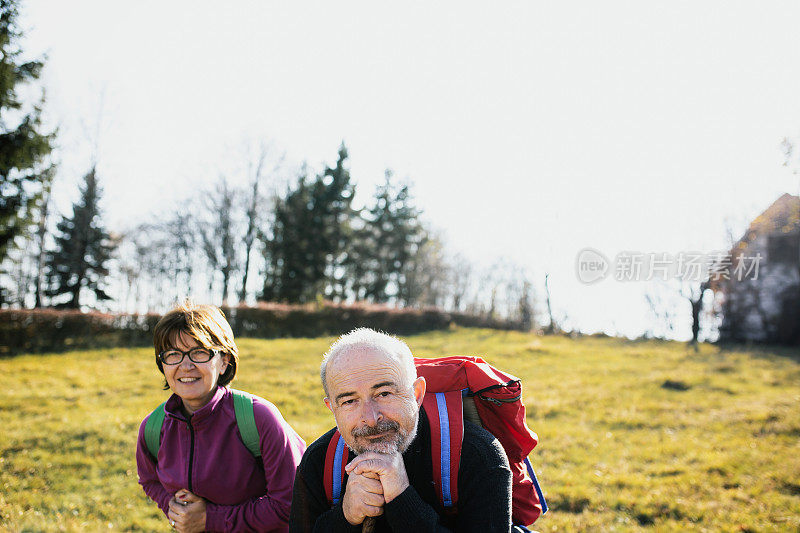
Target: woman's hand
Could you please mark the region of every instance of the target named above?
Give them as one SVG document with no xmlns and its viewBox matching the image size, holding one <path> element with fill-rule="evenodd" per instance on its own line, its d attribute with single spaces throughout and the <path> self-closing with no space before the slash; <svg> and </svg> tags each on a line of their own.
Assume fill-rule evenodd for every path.
<svg viewBox="0 0 800 533">
<path fill-rule="evenodd" d="M 206 522 L 206 501 L 202 498 L 185 489 L 182 489 L 176 493 L 169 503 L 169 508 L 168 517 L 170 521 L 170 525 L 180 533 L 199 533 L 204 531 Z"/>
</svg>

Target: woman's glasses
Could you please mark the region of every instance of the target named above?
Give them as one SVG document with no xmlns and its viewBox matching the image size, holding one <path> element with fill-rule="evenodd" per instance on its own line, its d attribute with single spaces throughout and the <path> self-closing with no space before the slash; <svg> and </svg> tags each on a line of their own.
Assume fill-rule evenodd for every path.
<svg viewBox="0 0 800 533">
<path fill-rule="evenodd" d="M 168 365 L 176 365 L 182 362 L 185 356 L 188 356 L 191 361 L 195 363 L 204 363 L 209 361 L 220 351 L 213 349 L 209 349 L 202 347 L 197 347 L 185 352 L 180 350 L 174 349 L 167 350 L 160 353 L 159 357 L 162 363 Z"/>
</svg>

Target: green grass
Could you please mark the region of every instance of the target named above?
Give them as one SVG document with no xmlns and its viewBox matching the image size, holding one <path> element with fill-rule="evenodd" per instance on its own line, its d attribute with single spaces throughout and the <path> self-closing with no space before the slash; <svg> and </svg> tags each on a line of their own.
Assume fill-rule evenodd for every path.
<svg viewBox="0 0 800 533">
<path fill-rule="evenodd" d="M 480 354 L 495 365 L 523 378 L 529 425 L 539 434 L 541 443 L 531 455 L 552 510 L 535 524 L 538 531 L 625 531 L 651 528 L 661 531 L 797 531 L 800 527 L 800 358 L 788 350 L 703 346 L 697 351 L 674 342 L 633 342 L 616 339 L 547 337 L 479 329 L 461 329 L 407 337 L 415 355 Z M 0 400 L 0 529 L 12 531 L 170 530 L 157 507 L 145 497 L 137 482 L 134 452 L 137 428 L 143 417 L 167 396 L 150 350 L 121 348 L 58 354 L 26 355 L 0 360 L 0 372 L 7 384 Z M 235 386 L 270 399 L 308 442 L 332 426 L 332 418 L 324 407 L 317 365 L 331 338 L 270 340 L 240 339 L 240 373 Z"/>
</svg>

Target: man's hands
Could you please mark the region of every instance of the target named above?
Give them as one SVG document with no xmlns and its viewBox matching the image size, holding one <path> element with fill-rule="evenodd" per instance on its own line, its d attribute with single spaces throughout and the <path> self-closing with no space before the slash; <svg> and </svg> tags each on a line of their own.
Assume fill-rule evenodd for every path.
<svg viewBox="0 0 800 533">
<path fill-rule="evenodd" d="M 388 503 L 398 496 L 409 486 L 409 482 L 402 456 L 399 452 L 392 454 L 382 454 L 374 452 L 365 452 L 346 465 L 345 469 L 351 479 L 355 475 L 373 474 L 377 476 L 380 482 L 384 501 Z"/>
<path fill-rule="evenodd" d="M 368 472 L 363 475 L 351 473 L 348 478 L 342 502 L 344 515 L 348 522 L 353 525 L 361 524 L 366 517 L 374 517 L 382 514 L 384 502 L 383 489 L 377 475 Z"/>
<path fill-rule="evenodd" d="M 180 489 L 169 502 L 169 507 L 168 518 L 172 526 L 180 533 L 197 533 L 201 532 L 205 529 L 206 519 L 206 501 L 202 498 L 185 489 Z"/>
</svg>

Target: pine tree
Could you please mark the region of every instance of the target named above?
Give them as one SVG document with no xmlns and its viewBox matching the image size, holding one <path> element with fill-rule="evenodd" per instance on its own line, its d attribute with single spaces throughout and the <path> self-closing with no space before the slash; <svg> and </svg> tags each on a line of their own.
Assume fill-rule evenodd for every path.
<svg viewBox="0 0 800 533">
<path fill-rule="evenodd" d="M 93 292 L 96 298 L 101 301 L 112 299 L 103 289 L 104 278 L 109 274 L 106 264 L 109 260 L 116 246 L 101 225 L 98 205 L 101 191 L 98 186 L 95 167 L 86 175 L 79 202 L 74 204 L 72 217 L 63 217 L 57 226 L 57 234 L 55 238 L 55 249 L 48 253 L 47 263 L 48 271 L 48 288 L 47 293 L 51 298 L 66 294 L 71 298 L 62 307 L 79 309 L 82 288 Z"/>
<path fill-rule="evenodd" d="M 314 240 L 317 244 L 315 252 L 323 258 L 322 295 L 327 299 L 338 301 L 346 298 L 346 272 L 349 259 L 348 247 L 353 235 L 352 224 L 358 213 L 352 209 L 352 203 L 355 192 L 355 188 L 351 181 L 349 170 L 346 166 L 348 152 L 343 142 L 339 148 L 337 161 L 335 167 L 327 167 L 314 183 L 313 202 L 314 219 L 313 232 Z"/>
<path fill-rule="evenodd" d="M 363 224 L 359 229 L 352 247 L 354 254 L 351 271 L 356 298 L 381 303 L 398 298 L 405 282 L 405 274 L 410 262 L 425 239 L 425 233 L 420 221 L 420 211 L 415 207 L 407 183 L 397 187 L 392 181 L 393 177 L 391 170 L 386 170 L 384 183 L 378 186 L 371 206 L 363 217 Z"/>
<path fill-rule="evenodd" d="M 350 206 L 355 192 L 346 163 L 348 156 L 346 148 L 342 143 L 335 168 L 328 167 L 312 181 L 308 180 L 306 173 L 302 172 L 294 189 L 288 190 L 285 197 L 276 201 L 274 222 L 271 235 L 264 237 L 266 266 L 264 287 L 261 298 L 267 300 L 304 303 L 314 301 L 319 297 L 340 300 L 346 297 L 345 275 L 349 259 L 348 245 L 352 235 L 352 223 L 357 214 Z"/>
<path fill-rule="evenodd" d="M 377 187 L 372 204 L 363 215 L 355 234 L 351 249 L 353 257 L 350 266 L 350 274 L 356 299 L 380 303 L 388 301 L 387 289 L 393 269 L 393 246 L 395 228 L 393 217 L 393 193 L 390 181 L 392 174 L 387 169 L 384 183 Z"/>
<path fill-rule="evenodd" d="M 0 0 L 0 263 L 5 262 L 17 239 L 33 231 L 34 213 L 41 208 L 41 198 L 52 177 L 46 160 L 52 149 L 54 133 L 42 134 L 41 115 L 41 102 L 29 109 L 16 93 L 21 86 L 38 79 L 43 65 L 42 60 L 22 61 L 19 43 L 22 36 L 16 22 L 18 14 L 16 2 L 12 0 Z M 3 291 L 0 287 L 0 304 L 4 301 Z"/>
<path fill-rule="evenodd" d="M 408 305 L 414 303 L 406 299 L 403 295 L 410 293 L 407 289 L 410 283 L 407 279 L 409 272 L 413 271 L 416 265 L 427 263 L 419 258 L 425 254 L 423 248 L 427 245 L 435 242 L 439 245 L 438 239 L 432 237 L 424 227 L 420 218 L 421 212 L 414 206 L 408 185 L 403 185 L 398 191 L 394 199 L 394 234 L 392 245 L 394 252 L 391 276 L 396 286 L 396 298 Z M 444 268 L 442 263 L 441 246 L 438 247 L 438 256 L 441 261 L 429 263 L 438 272 Z"/>
<path fill-rule="evenodd" d="M 301 302 L 309 300 L 309 293 L 312 297 L 324 270 L 324 258 L 314 251 L 312 239 L 313 216 L 311 192 L 304 169 L 298 178 L 296 187 L 286 192 L 286 197 L 276 199 L 274 210 L 275 214 L 271 235 L 261 237 L 265 244 L 264 249 L 266 267 L 264 284 L 261 299 L 269 301 Z"/>
</svg>

